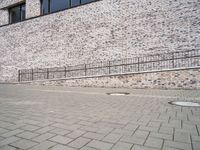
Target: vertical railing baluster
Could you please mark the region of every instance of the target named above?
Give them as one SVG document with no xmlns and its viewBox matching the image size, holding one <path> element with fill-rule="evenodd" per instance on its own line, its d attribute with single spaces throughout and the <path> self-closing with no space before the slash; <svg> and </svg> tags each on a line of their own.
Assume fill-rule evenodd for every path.
<svg viewBox="0 0 200 150">
<path fill-rule="evenodd" d="M 175 61 L 174 58 L 175 60 L 174 53 L 172 53 L 172 54 L 172 68 L 175 68 Z"/>
<path fill-rule="evenodd" d="M 49 68 L 47 68 L 47 79 L 49 79 Z"/>
<path fill-rule="evenodd" d="M 86 63 L 84 66 L 85 76 L 87 76 L 87 68 Z"/>
<path fill-rule="evenodd" d="M 138 65 L 137 64 L 138 68 L 138 73 L 140 70 L 140 59 L 139 56 L 137 61 Z"/>
<path fill-rule="evenodd" d="M 64 76 L 66 79 L 66 74 L 67 72 L 66 67 L 64 67 Z"/>
<path fill-rule="evenodd" d="M 109 71 L 109 76 L 111 73 L 111 62 L 109 60 L 108 64 L 109 62 L 109 67 L 108 65 Z"/>
<path fill-rule="evenodd" d="M 18 70 L 18 82 L 22 81 L 21 80 L 21 72 L 22 71 Z"/>
<path fill-rule="evenodd" d="M 33 82 L 34 78 L 34 70 L 32 68 L 31 73 L 31 79 Z"/>
</svg>

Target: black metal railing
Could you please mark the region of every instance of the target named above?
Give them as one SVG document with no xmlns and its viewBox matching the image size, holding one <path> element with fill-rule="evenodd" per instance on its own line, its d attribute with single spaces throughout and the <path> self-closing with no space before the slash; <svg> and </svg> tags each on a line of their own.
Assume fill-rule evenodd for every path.
<svg viewBox="0 0 200 150">
<path fill-rule="evenodd" d="M 100 76 L 117 74 L 136 73 L 148 71 L 159 71 L 172 69 L 183 68 L 187 68 L 196 67 L 200 66 L 200 50 L 190 50 L 186 51 L 182 51 L 167 53 L 151 55 L 144 55 L 140 57 L 129 58 L 120 60 L 109 61 L 78 65 L 74 66 L 57 67 L 51 68 L 43 68 L 27 69 L 19 70 L 18 75 L 18 82 L 25 81 L 41 80 L 48 79 L 72 78 L 78 78 L 92 76 Z"/>
</svg>

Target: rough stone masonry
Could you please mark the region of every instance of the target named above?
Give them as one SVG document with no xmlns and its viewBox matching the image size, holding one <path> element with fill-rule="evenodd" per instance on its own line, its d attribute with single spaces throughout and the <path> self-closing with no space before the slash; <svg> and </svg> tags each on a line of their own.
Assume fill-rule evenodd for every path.
<svg viewBox="0 0 200 150">
<path fill-rule="evenodd" d="M 126 58 L 130 58 L 142 54 L 147 54 L 160 53 L 174 51 L 194 50 L 200 48 L 200 0 L 169 0 L 171 1 L 162 0 L 102 0 L 86 5 L 55 13 L 44 16 L 36 17 L 40 15 L 40 4 L 39 0 L 26 0 L 26 17 L 28 20 L 14 24 L 0 27 L 0 82 L 10 82 L 17 81 L 17 72 L 19 69 L 53 67 L 69 65 L 73 65 Z M 8 12 L 6 8 L 17 3 L 21 2 L 21 0 L 0 0 L 0 25 L 8 24 Z M 142 78 L 142 82 L 146 80 L 144 74 L 144 79 Z M 191 78 L 189 75 L 187 78 Z"/>
</svg>

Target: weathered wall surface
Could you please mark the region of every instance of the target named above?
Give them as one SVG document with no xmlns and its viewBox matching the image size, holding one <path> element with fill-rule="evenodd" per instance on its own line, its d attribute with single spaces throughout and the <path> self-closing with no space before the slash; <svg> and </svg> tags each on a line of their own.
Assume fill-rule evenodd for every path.
<svg viewBox="0 0 200 150">
<path fill-rule="evenodd" d="M 9 21 L 9 17 L 8 10 L 0 10 L 0 26 L 6 24 L 8 24 Z"/>
<path fill-rule="evenodd" d="M 200 4 L 199 0 L 175 0 L 171 1 L 161 0 L 103 0 L 97 2 L 68 10 L 29 20 L 16 24 L 0 27 L 0 81 L 17 81 L 17 70 L 26 68 L 47 67 L 52 67 L 68 65 L 72 65 L 125 58 L 141 54 L 148 54 L 182 50 L 196 49 L 200 49 Z"/>
<path fill-rule="evenodd" d="M 141 73 L 137 74 L 123 75 L 114 76 L 106 77 L 87 78 L 81 79 L 65 80 L 49 81 L 36 81 L 31 84 L 42 85 L 59 85 L 71 87 L 94 87 L 125 88 L 148 88 L 169 89 L 200 89 L 200 69 L 191 69 L 189 70 L 182 70 L 172 71 Z"/>
<path fill-rule="evenodd" d="M 18 3 L 25 2 L 25 0 L 0 0 L 0 9 L 3 8 L 4 8 L 14 5 Z"/>
</svg>

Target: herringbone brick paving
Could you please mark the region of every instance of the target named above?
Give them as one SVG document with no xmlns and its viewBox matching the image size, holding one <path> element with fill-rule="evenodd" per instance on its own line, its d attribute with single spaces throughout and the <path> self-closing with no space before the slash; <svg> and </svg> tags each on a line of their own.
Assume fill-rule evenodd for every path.
<svg viewBox="0 0 200 150">
<path fill-rule="evenodd" d="M 200 108 L 184 107 L 176 106 L 168 104 L 169 101 L 177 100 L 181 100 L 185 101 L 190 100 L 200 102 L 200 91 L 196 90 L 175 90 L 127 89 L 108 89 L 80 88 L 48 87 L 17 85 L 0 85 L 0 150 L 90 150 L 200 150 Z M 105 94 L 112 91 L 119 91 L 130 92 L 130 95 L 124 96 L 109 96 Z"/>
</svg>

